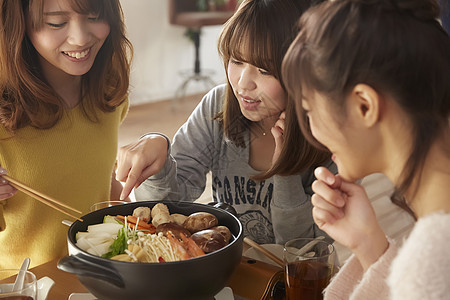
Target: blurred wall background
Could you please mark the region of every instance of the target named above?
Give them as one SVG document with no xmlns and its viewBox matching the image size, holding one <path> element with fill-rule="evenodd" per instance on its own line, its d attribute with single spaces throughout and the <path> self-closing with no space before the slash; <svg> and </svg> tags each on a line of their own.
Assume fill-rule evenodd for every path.
<svg viewBox="0 0 450 300">
<path fill-rule="evenodd" d="M 172 99 L 184 78 L 179 72 L 193 72 L 194 62 L 194 44 L 184 35 L 186 28 L 170 25 L 168 21 L 168 7 L 167 0 L 120 0 L 125 16 L 125 24 L 127 28 L 127 34 L 134 47 L 134 56 L 131 74 L 130 99 L 132 105 L 167 99 Z M 226 81 L 222 63 L 217 53 L 216 42 L 222 26 L 210 26 L 202 28 L 200 51 L 201 69 L 214 71 L 212 78 L 218 84 Z M 189 83 L 186 94 L 194 94 L 206 91 L 204 83 L 194 81 Z"/>
</svg>

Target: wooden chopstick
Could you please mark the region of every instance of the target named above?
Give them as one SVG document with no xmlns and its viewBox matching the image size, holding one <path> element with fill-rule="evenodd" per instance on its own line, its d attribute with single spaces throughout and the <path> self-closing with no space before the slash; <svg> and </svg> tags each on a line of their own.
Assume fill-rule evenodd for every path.
<svg viewBox="0 0 450 300">
<path fill-rule="evenodd" d="M 270 259 L 279 265 L 279 266 L 284 267 L 284 262 L 279 258 L 269 251 L 267 250 L 263 247 L 252 240 L 246 237 L 243 238 L 244 242 L 250 246 L 256 249 L 265 255 Z"/>
<path fill-rule="evenodd" d="M 28 190 L 12 182 L 10 182 L 11 185 L 29 196 L 63 213 L 69 216 L 82 222 L 83 220 L 69 213 L 58 207 L 51 202 L 44 198 L 36 194 L 35 194 Z"/>
<path fill-rule="evenodd" d="M 53 198 L 49 196 L 35 190 L 15 179 L 14 179 L 7 175 L 2 175 L 2 177 L 9 181 L 10 184 L 17 189 L 31 197 L 57 210 L 65 214 L 82 222 L 83 220 L 65 211 L 59 207 L 54 204 L 56 204 L 61 206 L 65 208 L 81 214 L 81 211 L 80 211 L 60 202 Z"/>
</svg>

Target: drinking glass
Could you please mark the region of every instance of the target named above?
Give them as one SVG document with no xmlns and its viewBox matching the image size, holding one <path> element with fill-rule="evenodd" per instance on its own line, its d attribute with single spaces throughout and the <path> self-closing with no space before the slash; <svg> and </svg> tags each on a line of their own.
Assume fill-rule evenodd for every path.
<svg viewBox="0 0 450 300">
<path fill-rule="evenodd" d="M 25 272 L 23 288 L 13 292 L 13 287 L 20 269 L 7 269 L 3 270 L 0 270 L 0 278 L 3 278 L 0 282 L 0 300 L 32 300 L 36 299 L 36 293 L 37 289 L 36 278 L 32 272 L 28 271 L 20 271 Z"/>
<path fill-rule="evenodd" d="M 331 278 L 337 271 L 338 265 L 336 252 L 334 246 L 330 243 L 325 241 L 312 238 L 299 238 L 286 242 L 283 252 L 284 266 L 284 275 L 287 300 L 301 300 L 305 299 L 312 300 L 319 300 L 323 299 L 323 291 L 329 283 Z"/>
<path fill-rule="evenodd" d="M 124 204 L 128 203 L 130 202 L 122 201 L 115 200 L 113 201 L 108 201 L 98 202 L 94 204 L 90 207 L 90 211 L 92 212 L 100 209 L 112 206 Z"/>
</svg>

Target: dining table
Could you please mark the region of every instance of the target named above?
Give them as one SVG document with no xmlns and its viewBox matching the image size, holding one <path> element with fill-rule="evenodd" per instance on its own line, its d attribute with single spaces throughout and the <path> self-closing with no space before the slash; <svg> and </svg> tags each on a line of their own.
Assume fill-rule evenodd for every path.
<svg viewBox="0 0 450 300">
<path fill-rule="evenodd" d="M 258 299 L 262 300 L 271 299 L 284 299 L 284 297 L 272 297 L 268 296 L 280 283 L 284 284 L 282 281 L 282 268 L 274 263 L 261 252 L 250 247 L 248 243 L 244 243 L 243 246 L 241 261 L 229 279 L 227 288 L 231 289 L 233 296 L 230 298 L 234 300 L 241 300 Z M 35 274 L 36 278 L 49 277 L 55 282 L 49 292 L 46 300 L 95 299 L 78 279 L 77 275 L 60 270 L 57 266 L 60 257 L 43 264 L 28 269 Z M 279 256 L 280 252 L 279 245 L 268 245 L 268 249 Z M 218 299 L 230 299 L 227 297 L 215 297 Z"/>
<path fill-rule="evenodd" d="M 233 292 L 234 300 L 247 300 L 250 298 L 242 296 L 247 293 L 247 288 L 259 288 L 262 295 L 269 286 L 274 284 L 273 280 L 276 278 L 275 274 L 279 275 L 279 269 L 259 261 L 255 261 L 247 257 L 243 256 L 239 265 L 229 281 L 229 286 Z M 57 266 L 59 259 L 55 259 L 48 262 L 29 269 L 35 275 L 37 279 L 47 276 L 53 280 L 54 284 L 48 293 L 47 300 L 65 300 L 70 299 L 71 295 L 85 295 L 90 293 L 78 279 L 76 275 L 60 270 Z M 247 277 L 247 283 L 252 286 L 242 286 L 242 280 Z M 257 274 L 254 279 L 248 277 Z M 259 299 L 267 299 L 265 296 Z"/>
<path fill-rule="evenodd" d="M 45 263 L 37 266 L 30 269 L 31 272 L 35 274 L 37 279 L 39 279 L 46 276 L 52 279 L 55 283 L 50 290 L 48 295 L 47 300 L 67 300 L 72 293 L 90 293 L 81 283 L 78 279 L 76 275 L 63 271 L 57 268 L 57 264 L 60 259 L 55 259 Z"/>
</svg>

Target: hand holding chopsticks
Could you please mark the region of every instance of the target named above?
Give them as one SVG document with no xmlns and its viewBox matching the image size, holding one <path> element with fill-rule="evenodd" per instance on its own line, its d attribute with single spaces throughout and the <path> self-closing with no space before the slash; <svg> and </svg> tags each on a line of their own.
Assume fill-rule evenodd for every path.
<svg viewBox="0 0 450 300">
<path fill-rule="evenodd" d="M 43 193 L 39 192 L 11 177 L 7 175 L 2 175 L 2 177 L 9 181 L 10 185 L 14 187 L 18 190 L 39 201 L 65 214 L 69 216 L 78 220 L 83 221 L 83 220 L 62 209 L 58 205 L 74 212 L 81 214 L 81 211 L 73 208 Z"/>
</svg>

